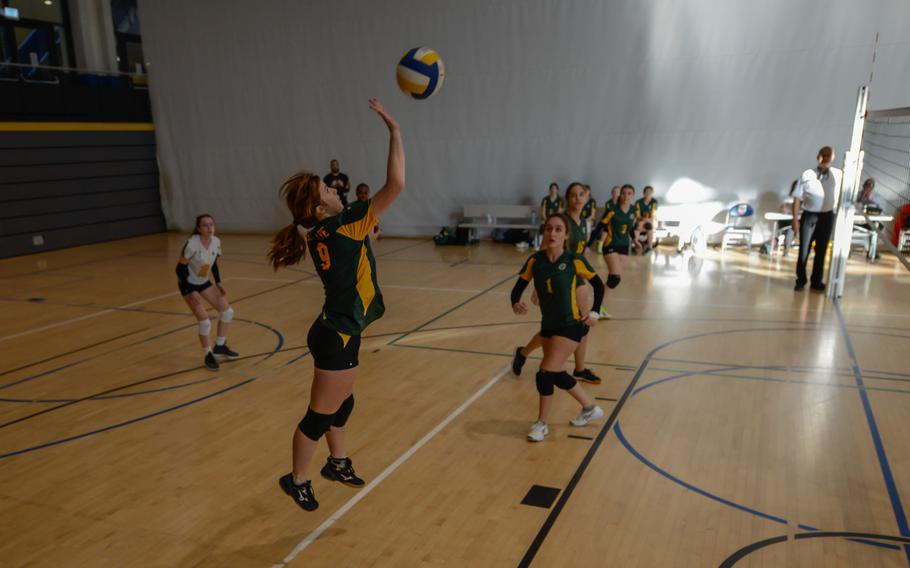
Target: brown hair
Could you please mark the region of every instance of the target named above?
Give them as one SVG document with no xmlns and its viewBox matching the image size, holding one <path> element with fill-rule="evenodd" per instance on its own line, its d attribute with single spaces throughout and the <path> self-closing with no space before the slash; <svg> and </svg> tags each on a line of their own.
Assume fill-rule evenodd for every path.
<svg viewBox="0 0 910 568">
<path fill-rule="evenodd" d="M 304 171 L 293 175 L 282 185 L 278 194 L 285 199 L 287 206 L 294 218 L 292 224 L 286 226 L 277 232 L 272 239 L 267 258 L 275 271 L 281 267 L 299 263 L 305 257 L 306 249 L 306 237 L 299 231 L 298 226 L 310 229 L 319 221 L 317 209 L 322 203 L 320 195 L 320 179 L 317 175 Z"/>
<path fill-rule="evenodd" d="M 833 148 L 829 146 L 825 146 L 819 149 L 817 157 L 821 158 L 825 161 L 831 161 L 834 152 Z"/>
<path fill-rule="evenodd" d="M 568 217 L 563 213 L 554 213 L 547 217 L 543 224 L 546 225 L 550 220 L 554 218 L 558 218 L 563 223 L 565 230 L 566 235 L 566 239 L 563 244 L 564 248 L 568 249 L 569 233 L 569 228 L 570 226 Z"/>
<path fill-rule="evenodd" d="M 569 194 L 574 187 L 577 186 L 581 187 L 584 192 L 585 188 L 585 185 L 580 182 L 575 181 L 577 182 L 574 182 L 570 183 L 566 190 L 566 198 L 568 198 Z"/>
<path fill-rule="evenodd" d="M 194 235 L 199 235 L 199 226 L 202 220 L 206 218 L 211 218 L 214 224 L 214 219 L 212 215 L 208 214 L 201 214 L 196 217 L 195 222 L 194 229 L 192 233 Z"/>
</svg>

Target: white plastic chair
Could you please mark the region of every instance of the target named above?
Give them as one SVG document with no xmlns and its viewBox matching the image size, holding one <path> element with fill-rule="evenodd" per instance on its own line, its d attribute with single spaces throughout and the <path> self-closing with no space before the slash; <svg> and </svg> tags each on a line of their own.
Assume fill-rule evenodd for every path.
<svg viewBox="0 0 910 568">
<path fill-rule="evenodd" d="M 755 219 L 755 210 L 748 202 L 741 202 L 734 205 L 728 209 L 726 214 L 721 245 L 721 253 L 725 252 L 728 244 L 736 242 L 744 243 L 747 248 L 751 246 L 752 240 L 752 232 Z"/>
</svg>

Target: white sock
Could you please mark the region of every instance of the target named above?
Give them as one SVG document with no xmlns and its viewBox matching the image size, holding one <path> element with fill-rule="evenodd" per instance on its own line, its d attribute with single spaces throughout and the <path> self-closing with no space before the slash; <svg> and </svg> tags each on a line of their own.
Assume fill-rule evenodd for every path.
<svg viewBox="0 0 910 568">
<path fill-rule="evenodd" d="M 212 351 L 211 347 L 205 347 L 204 349 L 203 347 L 204 356 L 205 356 L 212 352 Z"/>
<path fill-rule="evenodd" d="M 226 341 L 226 337 L 224 336 L 217 336 L 216 339 L 216 344 L 217 346 L 221 346 L 225 345 Z"/>
</svg>

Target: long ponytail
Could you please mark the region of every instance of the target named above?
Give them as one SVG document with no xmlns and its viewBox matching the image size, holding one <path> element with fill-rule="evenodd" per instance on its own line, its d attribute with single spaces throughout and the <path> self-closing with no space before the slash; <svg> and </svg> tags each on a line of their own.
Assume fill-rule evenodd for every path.
<svg viewBox="0 0 910 568">
<path fill-rule="evenodd" d="M 294 218 L 293 223 L 284 227 L 273 236 L 267 257 L 274 270 L 284 266 L 297 264 L 305 257 L 307 240 L 305 234 L 301 232 L 301 227 L 307 229 L 312 228 L 318 220 L 317 206 L 321 205 L 320 191 L 320 178 L 316 175 L 309 172 L 299 172 L 287 180 L 279 190 L 279 195 L 284 198 L 289 210 Z"/>
</svg>

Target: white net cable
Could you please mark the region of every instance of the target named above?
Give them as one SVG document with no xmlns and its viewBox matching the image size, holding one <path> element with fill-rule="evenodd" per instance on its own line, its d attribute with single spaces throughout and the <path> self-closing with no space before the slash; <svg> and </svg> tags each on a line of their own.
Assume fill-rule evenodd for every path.
<svg viewBox="0 0 910 568">
<path fill-rule="evenodd" d="M 885 111 L 870 111 L 867 117 L 862 147 L 864 151 L 864 164 L 861 181 L 871 177 L 875 180 L 875 189 L 871 199 L 880 206 L 883 214 L 893 216 L 894 220 L 885 224 L 884 235 L 886 241 L 891 242 L 894 232 L 894 224 L 898 222 L 903 210 L 910 201 L 910 107 Z"/>
</svg>

